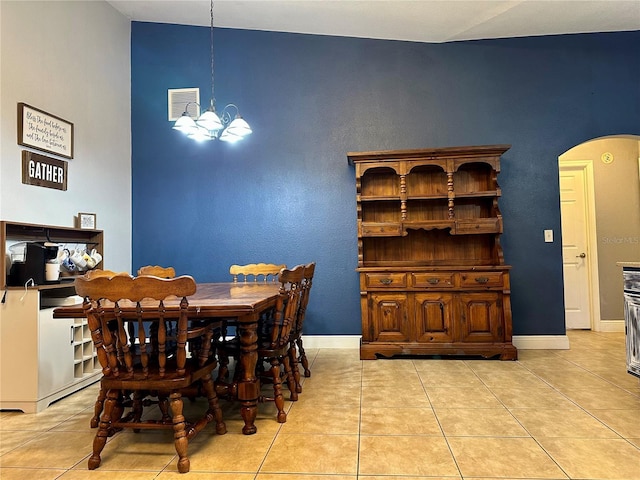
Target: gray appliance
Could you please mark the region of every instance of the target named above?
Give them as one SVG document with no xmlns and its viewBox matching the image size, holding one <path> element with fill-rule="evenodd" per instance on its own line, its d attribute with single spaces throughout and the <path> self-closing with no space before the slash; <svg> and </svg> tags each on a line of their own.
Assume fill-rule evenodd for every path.
<svg viewBox="0 0 640 480">
<path fill-rule="evenodd" d="M 623 268 L 624 307 L 625 321 L 626 342 L 627 372 L 640 378 L 640 268 L 628 267 Z"/>
</svg>

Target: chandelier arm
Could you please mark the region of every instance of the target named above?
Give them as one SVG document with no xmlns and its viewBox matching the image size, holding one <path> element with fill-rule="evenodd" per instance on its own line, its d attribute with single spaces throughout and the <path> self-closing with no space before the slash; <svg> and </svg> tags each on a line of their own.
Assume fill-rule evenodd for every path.
<svg viewBox="0 0 640 480">
<path fill-rule="evenodd" d="M 201 105 L 197 102 L 193 101 L 189 101 L 185 106 L 185 112 L 182 114 L 186 113 L 190 115 L 188 111 L 188 107 L 191 105 L 195 105 L 199 108 L 197 109 L 201 109 Z"/>
<path fill-rule="evenodd" d="M 231 103 L 225 106 L 220 113 L 220 117 L 225 127 L 228 127 L 231 122 L 239 115 L 239 108 L 235 104 Z M 235 108 L 235 115 L 232 115 L 229 111 L 230 108 Z"/>
</svg>

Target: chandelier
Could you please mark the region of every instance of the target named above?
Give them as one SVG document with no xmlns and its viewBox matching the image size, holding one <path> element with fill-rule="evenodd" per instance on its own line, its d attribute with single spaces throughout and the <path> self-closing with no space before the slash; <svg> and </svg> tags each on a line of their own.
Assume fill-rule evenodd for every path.
<svg viewBox="0 0 640 480">
<path fill-rule="evenodd" d="M 218 114 L 215 108 L 214 83 L 214 56 L 213 33 L 214 23 L 213 0 L 210 1 L 210 55 L 211 77 L 211 96 L 209 108 L 195 120 L 188 114 L 188 107 L 193 104 L 201 106 L 195 102 L 190 102 L 185 105 L 185 110 L 175 123 L 173 129 L 180 131 L 196 141 L 208 141 L 216 139 L 227 142 L 235 143 L 253 132 L 247 122 L 240 116 L 238 107 L 234 104 L 229 104 Z"/>
</svg>

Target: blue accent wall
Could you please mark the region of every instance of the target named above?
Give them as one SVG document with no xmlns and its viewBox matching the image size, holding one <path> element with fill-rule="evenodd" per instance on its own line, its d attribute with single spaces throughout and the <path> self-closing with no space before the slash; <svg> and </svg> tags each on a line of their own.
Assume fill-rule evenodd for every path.
<svg viewBox="0 0 640 480">
<path fill-rule="evenodd" d="M 506 263 L 513 266 L 511 280 L 514 335 L 564 335 L 564 312 L 557 156 L 576 145 L 597 137 L 616 134 L 640 134 L 640 32 L 556 36 L 433 44 L 224 29 L 215 29 L 215 93 L 218 109 L 233 101 L 255 132 L 236 146 L 219 142 L 195 143 L 176 132 L 167 118 L 167 88 L 200 87 L 202 104 L 208 105 L 210 94 L 209 28 L 132 22 L 132 105 L 133 271 L 145 264 L 173 265 L 179 274 L 191 274 L 199 281 L 229 281 L 228 265 L 262 261 L 290 264 L 318 262 L 306 323 L 307 334 L 357 334 L 361 333 L 357 255 L 354 169 L 347 164 L 346 152 L 354 151 L 510 143 L 512 147 L 503 157 L 499 179 L 503 195 L 500 202 L 504 223 L 503 245 Z M 543 242 L 543 229 L 555 230 L 555 243 Z"/>
</svg>

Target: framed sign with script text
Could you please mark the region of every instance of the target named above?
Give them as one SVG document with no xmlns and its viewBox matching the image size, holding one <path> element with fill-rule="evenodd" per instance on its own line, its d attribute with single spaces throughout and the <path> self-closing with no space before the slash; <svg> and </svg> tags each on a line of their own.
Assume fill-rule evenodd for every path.
<svg viewBox="0 0 640 480">
<path fill-rule="evenodd" d="M 18 103 L 18 144 L 70 159 L 73 159 L 73 124 L 58 117 L 23 103 Z"/>
</svg>

